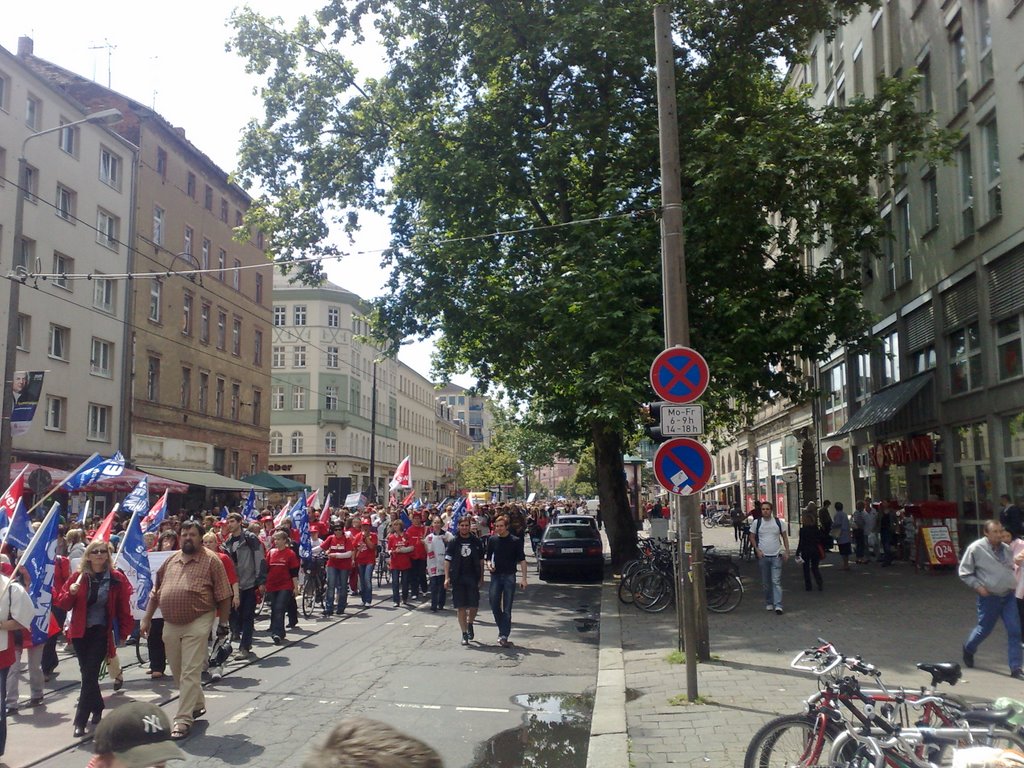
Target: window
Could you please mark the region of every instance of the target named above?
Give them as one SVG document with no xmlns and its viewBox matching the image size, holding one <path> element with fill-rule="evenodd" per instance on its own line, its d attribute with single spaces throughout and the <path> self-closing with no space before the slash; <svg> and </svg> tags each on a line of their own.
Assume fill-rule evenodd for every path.
<svg viewBox="0 0 1024 768">
<path fill-rule="evenodd" d="M 238 422 L 241 398 L 240 393 L 240 383 L 232 382 L 231 386 L 230 415 L 231 420 Z"/>
<path fill-rule="evenodd" d="M 983 374 L 979 327 L 977 321 L 968 325 L 953 332 L 948 335 L 948 346 L 950 393 L 954 395 L 981 388 Z"/>
<path fill-rule="evenodd" d="M 188 171 L 187 178 L 186 191 L 188 196 L 194 200 L 196 197 L 196 177 L 194 173 Z"/>
<path fill-rule="evenodd" d="M 271 368 L 285 368 L 286 346 L 278 346 L 276 345 L 272 347 L 272 361 Z"/>
<path fill-rule="evenodd" d="M 18 324 L 17 349 L 21 351 L 30 351 L 31 325 L 31 316 L 18 313 Z"/>
<path fill-rule="evenodd" d="M 71 329 L 50 323 L 49 330 L 49 340 L 48 353 L 49 357 L 62 360 L 67 360 L 69 352 L 70 330 Z"/>
<path fill-rule="evenodd" d="M 233 290 L 240 291 L 241 273 L 241 261 L 238 259 L 234 259 L 233 262 L 232 284 Z"/>
<path fill-rule="evenodd" d="M 337 369 L 339 366 L 339 347 L 335 346 L 328 346 L 326 349 L 326 368 Z"/>
<path fill-rule="evenodd" d="M 242 320 L 234 317 L 232 327 L 232 346 L 231 353 L 236 356 L 240 356 L 241 344 Z"/>
<path fill-rule="evenodd" d="M 210 344 L 210 305 L 204 301 L 202 306 L 199 309 L 199 340 L 205 344 Z"/>
<path fill-rule="evenodd" d="M 226 261 L 226 257 L 227 255 L 225 249 L 218 249 L 218 253 L 217 270 L 218 270 L 217 279 L 223 282 L 224 276 L 224 272 Z"/>
<path fill-rule="evenodd" d="M 220 220 L 226 224 L 228 220 L 228 203 L 225 198 L 221 198 L 220 203 Z"/>
<path fill-rule="evenodd" d="M 282 385 L 276 385 L 272 387 L 271 396 L 271 410 L 276 411 L 284 410 L 285 406 L 285 387 Z"/>
<path fill-rule="evenodd" d="M 1002 215 L 1001 180 L 997 121 L 994 116 L 982 125 L 981 130 L 983 143 L 986 199 L 986 213 L 989 221 Z"/>
<path fill-rule="evenodd" d="M 299 454 L 303 453 L 303 435 L 301 431 L 295 430 L 291 436 L 291 454 Z"/>
<path fill-rule="evenodd" d="M 147 375 L 146 396 L 149 401 L 155 402 L 159 402 L 160 378 L 160 358 L 150 355 L 147 359 Z"/>
<path fill-rule="evenodd" d="M 306 390 L 301 386 L 296 385 L 292 387 L 292 406 L 293 410 L 305 410 L 306 406 Z"/>
<path fill-rule="evenodd" d="M 338 394 L 339 390 L 336 385 L 330 385 L 325 387 L 325 410 L 334 411 L 338 410 L 339 400 Z"/>
<path fill-rule="evenodd" d="M 111 342 L 94 337 L 91 342 L 90 363 L 90 370 L 91 374 L 107 378 L 111 378 L 112 374 L 112 368 L 113 346 Z"/>
<path fill-rule="evenodd" d="M 0 72 L 0 110 L 7 111 L 10 91 L 10 78 L 2 72 Z"/>
<path fill-rule="evenodd" d="M 185 292 L 183 296 L 182 311 L 182 333 L 188 336 L 192 334 L 193 322 L 194 296 L 189 292 Z"/>
<path fill-rule="evenodd" d="M 254 344 L 253 365 L 256 367 L 262 367 L 262 362 L 263 332 L 260 330 L 254 330 Z"/>
<path fill-rule="evenodd" d="M 100 154 L 100 158 L 99 177 L 102 182 L 116 189 L 120 190 L 121 184 L 121 176 L 122 162 L 121 157 L 105 147 L 101 147 Z"/>
<path fill-rule="evenodd" d="M 950 40 L 950 48 L 952 67 L 952 81 L 954 92 L 954 109 L 956 113 L 966 109 L 968 102 L 968 94 L 966 49 L 963 30 L 959 27 L 953 31 Z"/>
<path fill-rule="evenodd" d="M 325 453 L 328 454 L 333 455 L 337 453 L 337 434 L 333 431 L 328 431 L 325 435 Z"/>
<path fill-rule="evenodd" d="M 149 320 L 155 322 L 160 322 L 162 313 L 162 284 L 159 278 L 152 278 L 150 286 Z"/>
<path fill-rule="evenodd" d="M 977 50 L 979 62 L 978 71 L 980 84 L 985 84 L 993 79 L 993 66 L 991 20 L 988 5 L 988 0 L 975 0 L 975 18 L 977 30 Z"/>
<path fill-rule="evenodd" d="M 900 381 L 899 352 L 899 340 L 897 332 L 895 330 L 882 338 L 882 371 L 881 386 L 882 388 Z"/>
<path fill-rule="evenodd" d="M 846 363 L 841 363 L 822 373 L 822 380 L 825 402 L 825 434 L 832 434 L 846 423 L 847 417 Z"/>
<path fill-rule="evenodd" d="M 93 306 L 98 309 L 108 314 L 115 314 L 116 288 L 116 283 L 114 280 L 100 277 L 94 277 L 92 281 L 94 288 Z"/>
<path fill-rule="evenodd" d="M 118 250 L 119 232 L 119 218 L 100 208 L 97 214 L 97 242 L 110 249 L 116 251 Z"/>
<path fill-rule="evenodd" d="M 286 309 L 284 306 L 276 305 L 273 308 L 273 325 L 276 327 L 282 327 L 286 325 Z"/>
<path fill-rule="evenodd" d="M 225 380 L 221 377 L 217 377 L 215 385 L 215 411 L 214 415 L 221 418 L 224 416 Z"/>
<path fill-rule="evenodd" d="M 226 324 L 227 318 L 226 313 L 222 311 L 218 311 L 217 320 L 217 328 L 216 347 L 221 350 L 225 350 L 226 338 Z"/>
<path fill-rule="evenodd" d="M 107 406 L 90 403 L 88 407 L 87 440 L 109 442 L 110 438 L 111 414 L 111 407 Z"/>
<path fill-rule="evenodd" d="M 243 215 L 241 211 L 236 209 L 235 212 L 235 227 L 241 227 L 243 223 Z"/>
<path fill-rule="evenodd" d="M 158 206 L 154 206 L 153 213 L 153 220 L 152 237 L 154 244 L 163 246 L 164 242 L 164 234 L 165 210 Z"/>
<path fill-rule="evenodd" d="M 919 105 L 922 112 L 927 113 L 931 113 L 934 108 L 933 85 L 932 80 L 930 56 L 925 56 L 917 66 L 917 69 L 921 77 L 919 97 Z"/>
<path fill-rule="evenodd" d="M 925 232 L 929 232 L 938 228 L 940 211 L 937 176 L 935 167 L 930 167 L 923 179 L 923 189 L 925 204 Z"/>
<path fill-rule="evenodd" d="M 909 196 L 904 196 L 896 205 L 896 240 L 895 244 L 896 250 L 895 256 L 900 261 L 901 267 L 900 282 L 909 282 L 912 278 L 911 237 L 911 216 L 909 200 Z"/>
<path fill-rule="evenodd" d="M 204 270 L 208 270 L 210 265 L 210 252 L 211 244 L 209 239 L 204 238 L 202 242 L 201 251 L 201 268 Z"/>
<path fill-rule="evenodd" d="M 807 72 L 807 80 L 812 86 L 812 91 L 816 93 L 819 83 L 818 60 L 819 56 L 816 46 L 810 53 L 806 66 Z"/>
<path fill-rule="evenodd" d="M 262 306 L 263 300 L 264 287 L 263 282 L 263 275 L 257 272 L 255 276 L 254 302 Z"/>
<path fill-rule="evenodd" d="M 936 368 L 936 353 L 935 346 L 932 344 L 914 351 L 910 355 L 910 362 L 912 374 L 917 374 Z"/>
<path fill-rule="evenodd" d="M 295 305 L 293 309 L 293 325 L 298 326 L 305 326 L 307 314 L 305 305 Z"/>
<path fill-rule="evenodd" d="M 5 179 L 7 171 L 6 158 L 6 149 L 0 146 L 0 187 L 5 186 Z M 0 81 L 3 81 L 2 75 L 0 75 Z M 0 86 L 0 91 L 2 91 L 2 86 Z M 0 96 L 2 96 L 1 92 Z"/>
<path fill-rule="evenodd" d="M 26 237 L 21 237 L 21 246 L 16 255 L 15 260 L 15 266 L 21 266 L 27 269 L 34 268 L 35 261 L 36 245 L 35 241 Z"/>
<path fill-rule="evenodd" d="M 205 414 L 208 410 L 209 373 L 204 372 L 200 372 L 199 379 L 199 411 Z"/>
<path fill-rule="evenodd" d="M 1014 378 L 1024 375 L 1024 366 L 1022 366 L 1022 352 L 1024 348 L 1021 326 L 1021 315 L 1000 320 L 996 325 L 996 346 L 998 365 L 998 377 L 1000 381 Z"/>
<path fill-rule="evenodd" d="M 262 391 L 258 389 L 253 389 L 252 394 L 252 424 L 258 426 L 261 422 L 262 398 Z"/>
<path fill-rule="evenodd" d="M 63 254 L 55 251 L 53 257 L 53 284 L 56 286 L 69 291 L 72 290 L 72 283 L 68 280 L 66 276 L 74 272 L 74 259 Z"/>
<path fill-rule="evenodd" d="M 305 345 L 296 345 L 293 349 L 293 368 L 304 368 L 306 365 L 306 349 Z"/>
<path fill-rule="evenodd" d="M 959 194 L 961 237 L 969 237 L 975 230 L 973 172 L 970 141 L 966 141 L 959 146 L 956 153 L 957 171 L 959 183 Z"/>
<path fill-rule="evenodd" d="M 212 212 L 213 206 L 213 190 L 211 186 L 207 185 L 206 184 L 204 192 L 204 208 L 208 211 Z"/>
<path fill-rule="evenodd" d="M 283 436 L 281 432 L 273 431 L 270 436 L 270 455 L 279 455 L 283 454 Z"/>
<path fill-rule="evenodd" d="M 185 409 L 190 408 L 191 402 L 191 392 L 192 370 L 188 367 L 181 367 L 181 374 L 180 397 L 180 406 Z"/>
<path fill-rule="evenodd" d="M 340 309 L 337 307 L 328 307 L 327 314 L 327 326 L 330 328 L 340 328 Z"/>
<path fill-rule="evenodd" d="M 881 249 L 886 276 L 886 294 L 891 293 L 895 291 L 897 285 L 896 270 L 895 244 L 891 210 L 882 216 L 882 236 Z"/>
<path fill-rule="evenodd" d="M 42 112 L 42 100 L 29 93 L 26 98 L 26 103 L 25 122 L 28 127 L 35 131 L 41 130 Z"/>
<path fill-rule="evenodd" d="M 57 188 L 55 212 L 57 216 L 72 223 L 76 215 L 76 193 L 63 185 L 58 184 Z"/>
<path fill-rule="evenodd" d="M 188 226 L 184 227 L 183 248 L 183 253 L 191 257 L 193 254 L 193 244 L 194 232 L 192 228 Z"/>
<path fill-rule="evenodd" d="M 45 430 L 64 432 L 66 429 L 66 420 L 67 404 L 65 398 L 47 395 L 46 399 L 45 422 Z"/>
<path fill-rule="evenodd" d="M 256 235 L 256 246 L 260 251 L 264 250 L 265 242 L 265 237 L 263 231 L 258 231 Z"/>
<path fill-rule="evenodd" d="M 161 147 L 157 147 L 157 154 L 156 171 L 162 180 L 166 180 L 168 165 L 168 156 L 166 151 Z"/>
</svg>

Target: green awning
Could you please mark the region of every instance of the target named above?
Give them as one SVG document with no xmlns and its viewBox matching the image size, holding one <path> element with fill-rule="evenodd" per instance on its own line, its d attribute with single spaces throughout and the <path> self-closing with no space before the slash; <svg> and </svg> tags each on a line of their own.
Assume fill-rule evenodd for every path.
<svg viewBox="0 0 1024 768">
<path fill-rule="evenodd" d="M 194 486 L 217 490 L 248 491 L 252 488 L 262 491 L 271 489 L 257 483 L 247 482 L 224 476 L 211 471 L 149 466 L 137 466 L 138 471 L 147 472 Z"/>
<path fill-rule="evenodd" d="M 256 474 L 243 477 L 242 481 L 256 485 L 263 486 L 271 490 L 288 493 L 293 492 L 297 493 L 306 490 L 312 490 L 310 486 L 283 476 L 264 471 Z"/>
</svg>

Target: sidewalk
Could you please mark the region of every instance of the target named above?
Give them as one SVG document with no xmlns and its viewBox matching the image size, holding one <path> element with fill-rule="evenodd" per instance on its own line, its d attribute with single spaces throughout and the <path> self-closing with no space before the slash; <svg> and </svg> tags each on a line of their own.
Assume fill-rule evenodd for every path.
<svg viewBox="0 0 1024 768">
<path fill-rule="evenodd" d="M 919 661 L 960 661 L 962 643 L 975 623 L 975 597 L 952 572 L 916 572 L 904 562 L 885 569 L 873 563 L 843 573 L 839 556 L 832 552 L 822 564 L 825 591 L 804 592 L 801 566 L 789 560 L 783 574 L 785 615 L 765 612 L 756 563 L 740 564 L 745 590 L 743 601 L 733 613 L 709 615 L 712 662 L 698 666 L 699 694 L 706 703 L 686 704 L 685 664 L 671 664 L 665 659 L 677 646 L 676 616 L 671 608 L 654 616 L 617 601 L 617 582 L 609 580 L 603 588 L 600 665 L 588 767 L 616 766 L 647 768 L 666 765 L 741 767 L 749 739 L 762 723 L 777 715 L 800 711 L 803 700 L 817 689 L 814 677 L 788 669 L 789 661 L 821 636 L 848 654 L 859 654 L 882 669 L 886 683 L 916 687 L 931 681 L 913 665 Z M 1008 676 L 1005 633 L 1000 625 L 977 653 L 977 664 L 953 690 L 958 694 L 988 698 L 1007 695 L 1024 699 L 1024 685 Z M 704 529 L 705 542 L 725 552 L 735 547 L 731 528 Z"/>
</svg>

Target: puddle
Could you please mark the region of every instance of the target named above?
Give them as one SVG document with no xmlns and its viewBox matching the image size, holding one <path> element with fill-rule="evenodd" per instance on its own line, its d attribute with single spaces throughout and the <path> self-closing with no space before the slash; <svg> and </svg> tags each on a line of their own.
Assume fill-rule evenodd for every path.
<svg viewBox="0 0 1024 768">
<path fill-rule="evenodd" d="M 590 694 L 523 694 L 512 697 L 514 703 L 526 709 L 523 726 L 497 734 L 479 747 L 470 768 L 585 768 L 594 697 Z"/>
<path fill-rule="evenodd" d="M 574 618 L 573 620 L 575 627 L 578 632 L 587 632 L 592 631 L 599 626 L 599 620 L 591 616 L 583 618 Z"/>
<path fill-rule="evenodd" d="M 643 692 L 637 689 L 627 688 L 625 690 L 625 698 L 627 702 L 631 702 L 636 700 L 642 696 Z"/>
</svg>

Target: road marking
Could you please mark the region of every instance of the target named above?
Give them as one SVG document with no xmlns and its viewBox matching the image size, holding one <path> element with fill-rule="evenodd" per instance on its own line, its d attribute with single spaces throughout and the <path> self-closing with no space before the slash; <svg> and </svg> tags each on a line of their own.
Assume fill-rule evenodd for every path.
<svg viewBox="0 0 1024 768">
<path fill-rule="evenodd" d="M 256 707 L 252 707 L 241 711 L 235 715 L 225 721 L 226 724 L 233 724 L 238 722 L 246 717 L 250 714 L 255 711 Z"/>
<path fill-rule="evenodd" d="M 402 708 L 422 709 L 433 710 L 438 710 L 442 709 L 440 705 L 426 705 L 406 703 L 396 703 L 395 706 Z"/>
<path fill-rule="evenodd" d="M 511 711 L 506 708 L 496 708 L 474 707 L 469 707 L 455 706 L 456 711 L 493 713 L 508 713 Z"/>
</svg>

